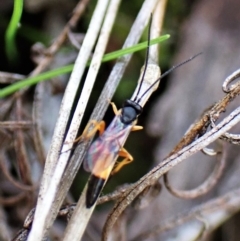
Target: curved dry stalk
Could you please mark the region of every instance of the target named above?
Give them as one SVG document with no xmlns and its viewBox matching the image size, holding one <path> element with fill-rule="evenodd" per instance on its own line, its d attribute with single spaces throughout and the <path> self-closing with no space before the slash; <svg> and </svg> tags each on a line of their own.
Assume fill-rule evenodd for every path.
<svg viewBox="0 0 240 241">
<path fill-rule="evenodd" d="M 220 138 L 222 140 L 230 143 L 236 145 L 240 145 L 240 135 L 238 134 L 234 134 L 227 132 L 223 134 Z M 211 124 L 212 127 L 216 125 L 215 124 L 213 120 L 211 119 L 213 118 L 210 118 Z"/>
<path fill-rule="evenodd" d="M 28 193 L 26 192 L 21 192 L 21 193 L 14 195 L 16 196 L 6 197 L 0 197 L 0 205 L 5 206 L 11 206 L 17 203 L 22 200 L 26 197 Z"/>
<path fill-rule="evenodd" d="M 217 139 L 223 134 L 235 125 L 240 121 L 240 107 L 235 109 L 231 114 L 222 121 L 214 128 L 205 134 L 197 140 L 191 144 L 187 146 L 175 154 L 174 154 L 167 158 L 157 166 L 150 171 L 149 173 L 142 177 L 139 181 L 135 183 L 129 191 L 117 202 L 112 211 L 109 215 L 107 220 L 104 226 L 102 240 L 107 240 L 108 235 L 112 227 L 116 221 L 119 216 L 126 208 L 145 188 L 154 183 L 164 174 L 168 172 L 172 168 L 187 158 L 188 158 L 208 145 Z"/>
<path fill-rule="evenodd" d="M 237 70 L 232 73 L 232 74 L 227 77 L 223 83 L 222 88 L 225 93 L 229 93 L 230 92 L 238 87 L 239 82 L 231 85 L 229 84 L 240 77 L 240 69 Z M 226 133 L 221 137 L 221 139 L 226 141 L 232 144 L 240 145 L 240 135 L 236 134 Z"/>
<path fill-rule="evenodd" d="M 229 93 L 230 92 L 237 87 L 237 84 L 236 83 L 229 86 L 229 84 L 240 77 L 240 69 L 239 69 L 235 71 L 225 79 L 223 83 L 222 88 L 225 93 Z"/>
<path fill-rule="evenodd" d="M 201 150 L 203 154 L 210 156 L 215 156 L 219 153 L 218 152 L 211 148 L 206 147 Z"/>
<path fill-rule="evenodd" d="M 42 113 L 42 109 L 41 102 L 43 94 L 43 84 L 38 84 L 36 87 L 35 91 L 34 98 L 32 113 L 32 120 L 34 124 L 33 133 L 33 139 L 34 145 L 38 159 L 42 166 L 43 165 L 44 165 L 46 157 L 46 155 L 44 149 L 43 143 L 42 128 L 41 123 L 42 117 L 41 119 Z"/>
<path fill-rule="evenodd" d="M 220 139 L 228 142 L 235 145 L 240 145 L 240 134 L 236 134 L 228 133 L 229 132 L 225 133 L 222 137 L 221 135 Z"/>
<path fill-rule="evenodd" d="M 206 194 L 207 193 L 216 185 L 223 173 L 225 167 L 226 157 L 226 151 L 223 147 L 222 150 L 218 152 L 217 157 L 217 162 L 213 171 L 205 181 L 200 185 L 198 187 L 191 190 L 178 190 L 171 186 L 168 179 L 168 173 L 164 174 L 163 177 L 164 183 L 169 192 L 175 196 L 180 198 L 187 199 L 193 199 L 201 196 Z"/>
<path fill-rule="evenodd" d="M 36 189 L 37 185 L 32 186 L 28 185 L 24 185 L 24 184 L 19 182 L 13 178 L 13 177 L 9 172 L 6 166 L 5 164 L 4 166 L 4 161 L 6 164 L 6 158 L 4 154 L 2 153 L 0 157 L 0 168 L 3 173 L 3 174 L 10 183 L 16 187 L 24 191 L 34 191 Z"/>
<path fill-rule="evenodd" d="M 22 129 L 17 129 L 15 133 L 16 137 L 14 141 L 15 148 L 17 153 L 17 160 L 19 171 L 21 178 L 25 184 L 29 184 L 31 185 L 33 183 L 31 175 L 30 165 L 29 158 L 28 158 L 26 145 L 24 139 L 24 134 Z M 22 98 L 17 98 L 16 103 L 16 117 L 17 121 L 21 121 L 23 118 L 23 117 Z"/>
<path fill-rule="evenodd" d="M 162 28 L 165 14 L 166 8 L 167 0 L 163 0 L 159 1 L 154 11 L 153 16 L 151 30 L 151 38 L 155 38 L 161 35 Z M 153 45 L 149 50 L 149 63 L 153 63 L 157 64 L 159 61 L 158 62 L 159 56 L 159 45 Z"/>
<path fill-rule="evenodd" d="M 190 210 L 178 214 L 172 218 L 165 220 L 163 224 L 157 225 L 147 231 L 140 234 L 130 241 L 138 241 L 145 240 L 149 238 L 153 237 L 159 234 L 173 229 L 187 222 L 196 220 L 200 222 L 206 224 L 204 229 L 205 233 L 209 233 L 221 225 L 224 221 L 228 219 L 240 210 L 240 189 L 235 189 L 217 198 L 211 200 Z M 200 225 L 199 228 L 196 232 L 196 236 L 201 233 L 202 229 Z M 219 218 L 214 218 L 215 215 Z"/>
<path fill-rule="evenodd" d="M 160 182 L 157 182 L 152 185 L 147 187 L 147 188 L 143 190 L 143 192 L 139 194 L 133 202 L 131 206 L 133 206 L 135 210 L 136 209 L 143 209 L 150 205 L 151 202 L 159 195 L 162 190 L 162 186 Z"/>
</svg>

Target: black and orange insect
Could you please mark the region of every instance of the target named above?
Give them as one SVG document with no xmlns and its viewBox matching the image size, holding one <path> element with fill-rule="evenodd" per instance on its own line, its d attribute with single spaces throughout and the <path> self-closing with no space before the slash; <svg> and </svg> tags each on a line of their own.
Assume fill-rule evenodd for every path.
<svg viewBox="0 0 240 241">
<path fill-rule="evenodd" d="M 131 131 L 141 130 L 143 127 L 136 125 L 138 117 L 142 112 L 144 110 L 140 104 L 141 100 L 149 91 L 151 89 L 164 77 L 175 69 L 188 62 L 199 55 L 198 54 L 179 64 L 173 67 L 166 72 L 151 85 L 140 97 L 138 96 L 140 92 L 147 68 L 150 37 L 150 31 L 149 29 L 148 38 L 148 45 L 144 70 L 143 73 L 136 96 L 133 100 L 128 99 L 124 103 L 122 108 L 118 110 L 114 103 L 111 102 L 115 116 L 113 120 L 105 131 L 105 122 L 103 121 L 98 122 L 93 120 L 87 125 L 81 137 L 87 139 L 93 136 L 99 130 L 99 136 L 90 146 L 84 160 L 84 169 L 89 172 L 92 172 L 88 183 L 88 187 L 86 197 L 86 207 L 89 208 L 95 203 L 106 181 L 111 173 L 115 173 L 121 169 L 125 165 L 133 161 L 133 157 L 122 147 Z M 118 156 L 123 157 L 123 160 L 115 165 L 116 160 Z M 89 128 L 92 124 L 95 127 L 88 133 Z"/>
</svg>

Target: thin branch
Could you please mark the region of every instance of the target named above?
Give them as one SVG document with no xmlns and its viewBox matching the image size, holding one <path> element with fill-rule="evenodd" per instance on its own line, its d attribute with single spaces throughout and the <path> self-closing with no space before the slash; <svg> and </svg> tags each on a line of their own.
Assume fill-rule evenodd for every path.
<svg viewBox="0 0 240 241">
<path fill-rule="evenodd" d="M 42 117 L 41 119 L 42 113 L 42 106 L 41 106 L 43 95 L 44 89 L 44 84 L 38 84 L 36 87 L 34 97 L 34 99 L 32 111 L 32 120 L 34 124 L 33 133 L 33 139 L 36 152 L 39 162 L 43 165 L 44 165 L 46 157 L 46 155 L 44 149 L 43 142 L 42 127 L 41 123 Z"/>
<path fill-rule="evenodd" d="M 175 196 L 180 198 L 189 199 L 197 198 L 198 197 L 204 195 L 212 189 L 218 182 L 223 173 L 225 167 L 226 157 L 226 151 L 223 147 L 222 150 L 218 152 L 217 157 L 217 162 L 215 167 L 213 171 L 205 181 L 200 185 L 192 190 L 182 191 L 184 190 L 178 190 L 172 187 L 169 182 L 168 179 L 168 173 L 167 173 L 163 175 L 164 183 L 169 192 Z"/>
<path fill-rule="evenodd" d="M 3 84 L 15 83 L 15 82 L 23 79 L 27 77 L 26 76 L 14 73 L 12 73 L 4 72 L 0 71 L 0 83 Z"/>
<path fill-rule="evenodd" d="M 14 141 L 15 147 L 17 153 L 16 158 L 17 156 L 17 162 L 19 171 L 21 178 L 25 184 L 32 184 L 32 180 L 31 176 L 30 165 L 27 153 L 27 151 L 24 139 L 24 134 L 22 129 L 17 129 L 15 133 L 16 137 Z M 23 110 L 22 105 L 22 100 L 21 98 L 17 98 L 16 103 L 16 117 L 17 121 L 21 121 L 22 119 L 22 114 Z"/>
<path fill-rule="evenodd" d="M 225 93 L 228 93 L 237 88 L 239 84 L 239 82 L 231 85 L 229 87 L 229 84 L 240 77 L 240 69 L 237 70 L 232 73 L 232 74 L 227 77 L 223 83 L 222 88 Z M 226 133 L 221 137 L 221 139 L 226 141 L 232 144 L 240 145 L 240 135 L 236 134 Z M 214 124 L 213 122 L 212 125 Z M 211 120 L 212 122 L 212 119 Z"/>
<path fill-rule="evenodd" d="M 12 129 L 28 129 L 32 128 L 33 124 L 32 121 L 23 121 L 19 120 L 21 121 L 6 121 L 0 122 L 0 126 L 1 128 Z"/>
<path fill-rule="evenodd" d="M 21 183 L 14 179 L 7 169 L 7 165 L 5 164 L 6 162 L 6 158 L 4 154 L 3 153 L 0 157 L 0 167 L 3 174 L 10 183 L 16 187 L 22 190 L 27 191 L 32 191 L 37 188 L 36 187 L 36 186 L 25 185 Z"/>
<path fill-rule="evenodd" d="M 72 27 L 73 28 L 74 28 L 84 12 L 87 6 L 88 6 L 89 0 L 80 0 L 79 2 L 73 11 L 73 14 L 71 18 L 62 31 L 50 47 L 46 50 L 46 54 L 37 67 L 32 71 L 31 76 L 36 76 L 48 67 L 53 58 L 53 55 L 56 53 L 66 40 L 68 36 L 68 34 Z"/>
<path fill-rule="evenodd" d="M 26 199 L 26 197 L 28 193 L 26 192 L 22 192 L 14 196 L 8 197 L 0 197 L 0 205 L 5 206 L 12 206 L 19 202 L 20 201 L 22 201 L 25 197 Z"/>
<path fill-rule="evenodd" d="M 162 28 L 165 14 L 166 8 L 167 0 L 163 0 L 159 1 L 153 13 L 153 19 L 151 29 L 151 38 L 155 38 L 161 35 Z M 151 63 L 158 63 L 159 61 L 159 45 L 155 45 L 150 48 L 150 52 L 149 55 L 150 57 L 148 62 Z"/>
<path fill-rule="evenodd" d="M 240 69 L 239 69 L 235 71 L 225 79 L 223 83 L 222 88 L 225 93 L 228 93 L 235 89 L 237 87 L 237 83 L 233 84 L 229 86 L 229 84 L 240 77 Z"/>
<path fill-rule="evenodd" d="M 131 185 L 126 185 L 126 184 L 124 185 L 119 187 L 113 192 L 108 194 L 101 197 L 100 196 L 98 200 L 97 201 L 97 205 L 103 204 L 103 203 L 116 200 L 122 197 L 126 191 L 127 190 L 129 189 Z"/>
</svg>

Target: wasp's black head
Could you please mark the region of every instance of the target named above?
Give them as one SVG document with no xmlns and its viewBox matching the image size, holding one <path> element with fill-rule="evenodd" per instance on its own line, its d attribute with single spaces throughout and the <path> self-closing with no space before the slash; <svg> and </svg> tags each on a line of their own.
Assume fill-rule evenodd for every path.
<svg viewBox="0 0 240 241">
<path fill-rule="evenodd" d="M 121 117 L 120 117 L 122 122 L 125 124 L 130 124 L 134 121 L 137 120 L 138 116 L 142 113 L 142 107 L 138 104 L 135 102 L 131 100 L 126 100 L 123 105 L 122 110 Z"/>
</svg>

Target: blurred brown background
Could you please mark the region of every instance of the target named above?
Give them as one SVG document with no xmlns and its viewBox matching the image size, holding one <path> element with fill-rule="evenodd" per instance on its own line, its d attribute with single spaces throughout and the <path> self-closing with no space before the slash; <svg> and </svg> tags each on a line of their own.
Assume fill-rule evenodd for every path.
<svg viewBox="0 0 240 241">
<path fill-rule="evenodd" d="M 180 1 L 170 0 L 167 5 L 163 33 L 170 33 L 171 39 L 161 45 L 160 56 L 160 65 L 163 72 L 174 64 L 178 63 L 199 52 L 204 52 L 201 56 L 179 69 L 161 82 L 160 87 L 148 103 L 139 121 L 144 127 L 144 131 L 132 134 L 125 148 L 134 156 L 135 162 L 125 168 L 110 180 L 104 191 L 106 193 L 113 190 L 119 185 L 136 181 L 151 168 L 163 160 L 177 143 L 191 124 L 199 117 L 204 110 L 224 96 L 221 87 L 223 80 L 234 71 L 239 68 L 240 58 L 239 44 L 240 40 L 240 2 L 236 0 L 223 1 L 211 0 Z M 48 46 L 64 27 L 78 1 L 68 0 L 56 1 L 52 0 L 44 1 L 26 0 L 20 28 L 17 37 L 18 55 L 15 62 L 8 62 L 5 53 L 4 35 L 12 12 L 12 1 L 0 0 L 0 71 L 27 75 L 33 70 L 35 65 L 32 60 L 31 46 L 36 42 L 40 42 Z M 238 146 L 227 145 L 227 166 L 223 176 L 215 188 L 208 194 L 195 200 L 183 200 L 172 196 L 163 188 L 162 192 L 144 210 L 136 211 L 130 207 L 123 217 L 127 224 L 127 237 L 120 240 L 129 240 L 139 233 L 148 229 L 179 213 L 236 188 L 240 186 L 239 170 L 240 166 Z M 1 172 L 0 185 L 0 214 L 5 221 L 0 226 L 0 240 L 8 240 L 20 229 L 27 214 L 35 204 L 37 192 L 32 192 L 20 199 L 9 202 L 8 198 L 20 195 L 23 190 L 15 185 Z M 203 182 L 211 172 L 216 160 L 199 153 L 190 160 L 187 160 L 170 172 L 170 179 L 174 186 L 183 189 L 191 189 Z M 43 110 L 43 128 L 45 152 L 47 152 L 58 110 L 68 76 L 64 76 L 44 84 L 47 92 Z M 129 2 L 123 0 L 112 34 L 107 50 L 109 52 L 120 48 L 140 8 L 142 1 L 133 0 L 129 9 Z M 9 173 L 20 182 L 28 185 L 27 180 L 21 180 L 17 164 L 18 154 L 18 145 L 15 140 L 17 133 L 12 129 L 0 128 L 0 137 L 3 141 L 1 145 L 1 161 L 7 168 Z M 135 54 L 116 93 L 113 101 L 120 107 L 122 102 L 131 95 L 146 54 L 142 51 Z M 211 241 L 240 241 L 239 227 L 240 223 L 239 213 L 204 239 Z M 101 229 L 112 205 L 108 204 L 100 207 L 93 216 L 84 240 L 100 240 Z M 30 144 L 32 131 L 28 128 L 25 134 L 24 138 L 30 149 L 27 149 L 28 156 L 34 181 L 38 183 L 43 168 L 38 162 L 38 157 L 34 153 L 34 149 Z M 72 63 L 78 51 L 68 42 L 58 53 L 49 69 L 59 66 Z M 101 68 L 99 76 L 101 80 L 95 87 L 85 118 L 85 124 L 88 119 L 95 102 L 114 63 L 105 63 Z M 96 2 L 91 0 L 87 10 L 74 31 L 81 34 L 85 33 Z M 33 86 L 27 93 L 23 102 L 24 113 L 22 117 L 26 119 L 30 119 L 34 90 Z M 173 230 L 147 240 L 190 240 L 179 236 L 180 231 Z M 71 196 L 77 201 L 83 185 L 82 181 L 88 176 L 82 177 L 82 173 L 76 179 L 73 185 Z M 5 115 L 5 100 L 1 100 L 0 105 L 1 121 L 14 120 L 15 116 L 11 115 Z M 52 234 L 56 240 L 61 240 L 63 222 L 59 222 Z M 227 110 L 226 114 L 238 106 L 238 100 L 235 100 Z M 113 114 L 109 109 L 105 119 L 108 124 L 111 120 Z M 235 127 L 233 132 L 238 134 L 239 128 Z M 1 88 L 7 84 L 0 82 Z M 146 32 L 142 39 L 146 40 Z M 118 232 L 121 228 L 117 226 Z"/>
</svg>

